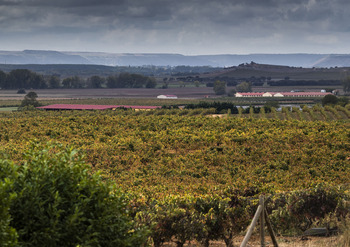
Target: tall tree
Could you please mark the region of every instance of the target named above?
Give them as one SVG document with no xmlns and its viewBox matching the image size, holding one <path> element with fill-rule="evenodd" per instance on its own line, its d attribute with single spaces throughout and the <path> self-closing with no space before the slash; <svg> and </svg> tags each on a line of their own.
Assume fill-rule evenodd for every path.
<svg viewBox="0 0 350 247">
<path fill-rule="evenodd" d="M 64 88 L 83 88 L 83 84 L 84 84 L 83 80 L 80 77 L 76 76 L 72 76 L 74 77 L 69 77 L 64 79 L 62 82 Z"/>
<path fill-rule="evenodd" d="M 236 87 L 237 92 L 251 92 L 252 90 L 252 84 L 249 82 L 243 82 L 239 84 Z"/>
<path fill-rule="evenodd" d="M 26 88 L 26 89 L 30 88 L 30 83 L 32 75 L 32 72 L 26 69 L 15 69 L 17 70 L 12 70 L 9 74 L 7 78 L 6 88 L 11 89 Z"/>
<path fill-rule="evenodd" d="M 45 88 L 48 86 L 47 85 L 43 77 L 43 76 L 26 69 L 17 69 L 11 71 L 6 78 L 6 81 L 3 87 L 9 89 L 16 89 L 23 88 L 28 89 L 32 88 L 36 89 L 41 88 Z"/>
<path fill-rule="evenodd" d="M 346 93 L 350 92 L 350 76 L 347 76 L 343 81 L 343 89 L 345 93 Z"/>
<path fill-rule="evenodd" d="M 44 89 L 48 87 L 45 80 L 43 76 L 32 72 L 32 74 L 29 86 L 28 88 L 40 89 Z"/>
<path fill-rule="evenodd" d="M 117 86 L 118 88 L 133 87 L 129 85 L 132 85 L 132 79 L 129 73 L 128 73 L 125 72 L 120 74 L 118 79 L 117 82 Z"/>
<path fill-rule="evenodd" d="M 93 76 L 89 78 L 88 81 L 89 86 L 93 88 L 101 88 L 102 86 L 105 82 L 105 78 L 98 76 Z"/>
<path fill-rule="evenodd" d="M 0 72 L 0 88 L 4 88 L 6 81 L 7 74 L 5 72 L 1 71 Z"/>
<path fill-rule="evenodd" d="M 322 100 L 322 105 L 324 106 L 329 104 L 334 105 L 338 103 L 338 99 L 335 95 L 331 94 L 329 94 L 325 96 L 324 97 Z"/>
<path fill-rule="evenodd" d="M 148 78 L 145 86 L 147 88 L 155 88 L 157 86 L 157 82 L 156 82 L 155 78 Z"/>
<path fill-rule="evenodd" d="M 107 81 L 107 87 L 110 88 L 117 88 L 118 82 L 118 77 L 116 76 L 108 76 Z"/>
<path fill-rule="evenodd" d="M 154 88 L 157 84 L 154 78 L 145 76 L 138 74 L 132 74 L 124 72 L 119 74 L 119 76 L 109 76 L 107 79 L 107 87 L 110 88 L 140 88 L 144 87 L 149 88 Z"/>
<path fill-rule="evenodd" d="M 50 89 L 51 88 L 59 88 L 60 86 L 60 80 L 58 76 L 54 75 L 50 76 L 50 77 L 48 81 Z"/>
<path fill-rule="evenodd" d="M 213 89 L 216 95 L 222 95 L 226 93 L 226 83 L 227 82 L 218 80 L 214 82 L 214 87 Z"/>
<path fill-rule="evenodd" d="M 36 107 L 40 105 L 38 101 L 37 100 L 38 95 L 34 92 L 29 92 L 24 98 L 22 102 L 21 103 L 21 107 L 29 106 L 33 106 Z"/>
</svg>

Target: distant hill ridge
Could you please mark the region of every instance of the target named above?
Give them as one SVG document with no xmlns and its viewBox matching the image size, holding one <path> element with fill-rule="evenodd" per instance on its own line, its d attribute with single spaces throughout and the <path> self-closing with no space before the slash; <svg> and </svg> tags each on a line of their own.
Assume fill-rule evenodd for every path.
<svg viewBox="0 0 350 247">
<path fill-rule="evenodd" d="M 92 52 L 66 52 L 39 50 L 25 50 L 23 51 L 0 51 L 0 64 L 89 64 L 115 66 L 142 66 L 146 65 L 163 66 L 178 66 L 182 65 L 189 66 L 200 66 L 227 67 L 236 66 L 243 63 L 249 63 L 253 61 L 260 64 L 268 64 L 310 68 L 311 67 L 350 67 L 350 54 L 259 54 L 236 55 L 234 54 L 210 55 L 189 55 L 158 53 L 114 53 Z"/>
</svg>

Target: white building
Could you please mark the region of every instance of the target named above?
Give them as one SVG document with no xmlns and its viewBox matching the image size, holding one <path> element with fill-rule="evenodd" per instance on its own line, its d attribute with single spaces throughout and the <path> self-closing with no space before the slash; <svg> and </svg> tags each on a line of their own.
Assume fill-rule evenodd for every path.
<svg viewBox="0 0 350 247">
<path fill-rule="evenodd" d="M 235 97 L 323 97 L 332 93 L 324 92 L 271 92 L 259 93 L 255 93 L 249 92 L 251 93 L 237 93 L 236 92 Z"/>
<path fill-rule="evenodd" d="M 235 97 L 263 97 L 263 93 L 239 93 L 239 92 L 235 94 Z"/>
<path fill-rule="evenodd" d="M 261 96 L 266 97 L 271 97 L 274 95 L 272 93 L 266 92 Z"/>
<path fill-rule="evenodd" d="M 285 96 L 281 93 L 279 92 L 277 93 L 276 93 L 272 96 L 277 97 L 283 97 Z"/>
<path fill-rule="evenodd" d="M 157 98 L 160 99 L 176 99 L 179 98 L 175 95 L 158 95 Z"/>
</svg>

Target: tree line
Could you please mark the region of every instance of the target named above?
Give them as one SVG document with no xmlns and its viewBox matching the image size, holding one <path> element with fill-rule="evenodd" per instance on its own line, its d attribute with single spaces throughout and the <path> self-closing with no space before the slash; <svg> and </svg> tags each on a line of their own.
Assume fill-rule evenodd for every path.
<svg viewBox="0 0 350 247">
<path fill-rule="evenodd" d="M 342 84 L 342 81 L 338 80 L 292 80 L 288 78 L 284 79 L 286 80 L 273 81 L 269 81 L 268 84 L 271 86 L 326 86 L 333 85 L 333 86 Z"/>
<path fill-rule="evenodd" d="M 103 87 L 112 88 L 155 88 L 157 84 L 156 80 L 152 77 L 124 72 L 117 75 L 113 75 L 106 77 L 96 76 L 96 75 L 86 78 L 75 76 L 68 77 L 61 79 L 59 75 L 44 76 L 35 72 L 25 69 L 15 69 L 8 73 L 0 71 L 0 89 L 44 89 L 49 88 L 53 89 L 58 88 L 105 88 Z"/>
</svg>

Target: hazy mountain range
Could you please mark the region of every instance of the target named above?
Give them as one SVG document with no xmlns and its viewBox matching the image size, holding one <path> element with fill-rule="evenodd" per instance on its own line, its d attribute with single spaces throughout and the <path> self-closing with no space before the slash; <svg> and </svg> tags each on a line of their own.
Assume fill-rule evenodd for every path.
<svg viewBox="0 0 350 247">
<path fill-rule="evenodd" d="M 258 54 L 236 55 L 232 54 L 216 55 L 192 55 L 170 54 L 130 53 L 119 53 L 83 52 L 64 52 L 36 50 L 25 50 L 23 51 L 0 51 L 0 64 L 89 64 L 115 66 L 143 66 L 147 65 L 162 66 L 178 66 L 182 65 L 189 66 L 201 66 L 224 67 L 236 66 L 243 63 L 249 63 L 253 61 L 256 63 L 265 64 L 282 65 L 298 67 L 350 67 L 350 54 Z"/>
</svg>

